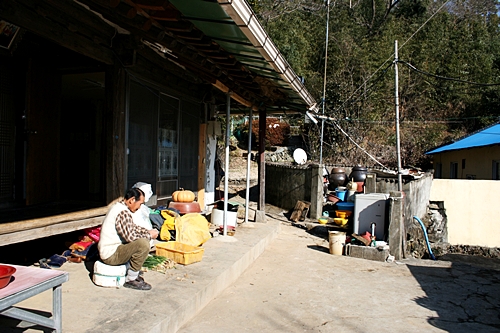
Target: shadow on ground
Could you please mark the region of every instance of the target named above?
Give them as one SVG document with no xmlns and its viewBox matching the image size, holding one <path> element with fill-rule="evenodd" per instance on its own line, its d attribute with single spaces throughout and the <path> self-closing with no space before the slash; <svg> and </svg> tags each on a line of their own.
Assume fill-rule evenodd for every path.
<svg viewBox="0 0 500 333">
<path fill-rule="evenodd" d="M 428 309 L 436 312 L 437 316 L 427 318 L 428 322 L 432 325 L 448 332 L 500 332 L 500 283 L 500 270 L 464 263 L 463 259 L 453 261 L 450 267 L 433 267 L 408 264 L 408 268 L 420 285 L 426 296 L 413 300 L 418 304 Z M 475 260 L 470 258 L 466 260 Z"/>
</svg>

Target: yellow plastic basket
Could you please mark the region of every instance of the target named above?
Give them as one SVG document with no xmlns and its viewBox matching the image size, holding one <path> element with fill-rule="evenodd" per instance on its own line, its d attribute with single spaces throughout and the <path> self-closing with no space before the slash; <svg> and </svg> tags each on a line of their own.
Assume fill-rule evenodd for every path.
<svg viewBox="0 0 500 333">
<path fill-rule="evenodd" d="M 171 259 L 177 263 L 184 265 L 188 265 L 192 263 L 201 261 L 204 253 L 204 248 L 189 245 L 174 241 L 170 241 L 168 242 L 162 242 L 156 244 L 156 255 L 166 257 Z"/>
</svg>

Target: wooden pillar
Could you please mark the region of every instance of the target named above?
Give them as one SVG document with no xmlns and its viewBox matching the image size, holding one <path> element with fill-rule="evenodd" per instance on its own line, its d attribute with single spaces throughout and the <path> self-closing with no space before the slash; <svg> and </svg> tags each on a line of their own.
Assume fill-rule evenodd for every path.
<svg viewBox="0 0 500 333">
<path fill-rule="evenodd" d="M 205 210 L 205 181 L 207 172 L 206 161 L 207 139 L 207 123 L 203 124 L 200 124 L 199 133 L 199 141 L 198 164 L 198 181 L 197 188 L 198 186 L 197 197 L 201 210 Z"/>
<path fill-rule="evenodd" d="M 106 202 L 109 203 L 119 197 L 124 195 L 126 180 L 126 138 L 125 134 L 126 122 L 126 72 L 120 65 L 117 65 L 107 67 L 106 74 L 106 100 L 107 104 L 105 117 L 106 125 L 106 147 L 105 151 L 106 159 Z"/>
<path fill-rule="evenodd" d="M 266 114 L 265 110 L 259 110 L 259 152 L 258 173 L 259 195 L 258 206 L 255 219 L 255 222 L 266 222 L 265 211 L 265 148 L 266 126 Z"/>
</svg>

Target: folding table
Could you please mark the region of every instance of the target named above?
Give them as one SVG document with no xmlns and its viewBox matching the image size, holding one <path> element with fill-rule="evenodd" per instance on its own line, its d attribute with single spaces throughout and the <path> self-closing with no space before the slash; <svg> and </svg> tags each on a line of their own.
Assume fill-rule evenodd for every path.
<svg viewBox="0 0 500 333">
<path fill-rule="evenodd" d="M 13 278 L 9 284 L 0 290 L 0 314 L 9 317 L 34 323 L 46 327 L 51 328 L 56 332 L 62 332 L 62 283 L 69 281 L 69 273 L 67 272 L 41 268 L 10 265 L 16 268 Z M 48 318 L 30 311 L 26 309 L 22 309 L 14 306 L 15 304 L 41 293 L 52 288 L 53 293 L 52 300 L 52 318 Z"/>
</svg>

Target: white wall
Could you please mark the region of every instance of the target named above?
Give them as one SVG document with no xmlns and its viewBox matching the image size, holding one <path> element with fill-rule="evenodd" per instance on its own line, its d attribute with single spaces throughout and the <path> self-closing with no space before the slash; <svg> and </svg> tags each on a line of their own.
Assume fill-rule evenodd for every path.
<svg viewBox="0 0 500 333">
<path fill-rule="evenodd" d="M 448 239 L 449 243 L 453 245 L 473 245 L 491 247 L 500 247 L 500 181 L 486 180 L 434 179 L 432 183 L 430 201 L 444 201 L 444 206 L 447 215 Z"/>
</svg>

